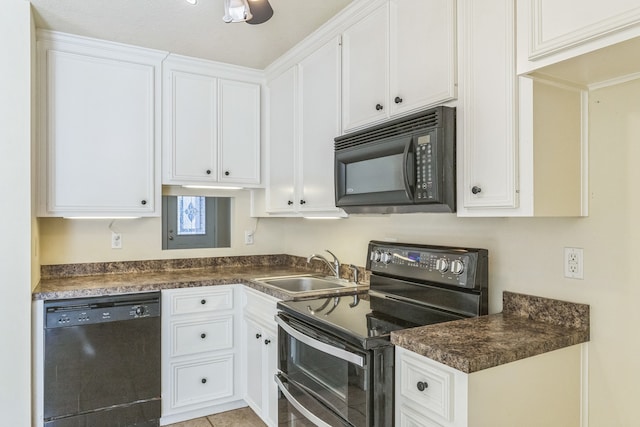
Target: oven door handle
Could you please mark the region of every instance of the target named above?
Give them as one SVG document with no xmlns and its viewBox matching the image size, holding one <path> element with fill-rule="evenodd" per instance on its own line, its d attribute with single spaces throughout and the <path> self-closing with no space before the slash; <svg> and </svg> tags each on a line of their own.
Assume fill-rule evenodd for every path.
<svg viewBox="0 0 640 427">
<path fill-rule="evenodd" d="M 276 374 L 274 378 L 279 390 L 281 391 L 287 401 L 296 409 L 306 418 L 317 426 L 320 427 L 332 427 L 331 425 L 325 422 L 314 414 L 309 410 L 292 395 L 288 389 L 284 384 L 281 379 L 279 374 Z"/>
<path fill-rule="evenodd" d="M 360 367 L 364 367 L 364 358 L 358 355 L 342 349 L 333 346 L 309 337 L 295 329 L 278 315 L 274 318 L 279 326 L 287 333 L 299 341 L 324 353 L 334 356 L 340 359 L 357 365 Z"/>
</svg>

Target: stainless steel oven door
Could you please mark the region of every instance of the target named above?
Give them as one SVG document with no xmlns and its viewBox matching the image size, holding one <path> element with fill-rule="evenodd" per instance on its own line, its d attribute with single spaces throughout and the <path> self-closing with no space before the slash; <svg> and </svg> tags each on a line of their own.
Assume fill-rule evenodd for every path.
<svg viewBox="0 0 640 427">
<path fill-rule="evenodd" d="M 372 405 L 372 392 L 371 352 L 355 348 L 316 329 L 289 317 L 285 314 L 280 313 L 275 317 L 279 327 L 279 372 L 276 379 L 283 396 L 288 402 L 310 421 L 319 426 L 369 426 L 373 412 Z M 280 404 L 280 419 L 286 419 L 288 415 L 285 405 Z"/>
</svg>

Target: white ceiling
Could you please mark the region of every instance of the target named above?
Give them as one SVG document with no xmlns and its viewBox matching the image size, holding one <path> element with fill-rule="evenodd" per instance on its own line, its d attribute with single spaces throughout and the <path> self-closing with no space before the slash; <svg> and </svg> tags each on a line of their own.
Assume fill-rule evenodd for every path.
<svg viewBox="0 0 640 427">
<path fill-rule="evenodd" d="M 253 25 L 242 23 L 225 24 L 221 19 L 224 13 L 223 0 L 198 0 L 197 5 L 191 5 L 184 0 L 31 0 L 33 8 L 36 27 L 167 51 L 174 53 L 255 68 L 263 69 L 281 55 L 349 4 L 353 0 L 269 0 L 274 12 L 273 18 L 263 24 Z"/>
</svg>

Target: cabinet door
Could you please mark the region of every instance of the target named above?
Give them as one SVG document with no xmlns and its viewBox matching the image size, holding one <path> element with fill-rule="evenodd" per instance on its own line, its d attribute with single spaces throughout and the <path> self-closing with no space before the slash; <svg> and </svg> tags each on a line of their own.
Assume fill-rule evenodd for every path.
<svg viewBox="0 0 640 427">
<path fill-rule="evenodd" d="M 281 75 L 268 83 L 269 97 L 269 115 L 268 166 L 268 184 L 266 188 L 266 211 L 275 213 L 293 212 L 295 199 L 294 190 L 294 140 L 296 133 L 297 106 L 296 91 L 297 78 L 296 73 L 296 68 L 292 67 Z"/>
<path fill-rule="evenodd" d="M 156 118 L 157 106 L 156 87 L 159 64 L 143 63 L 142 53 L 139 62 L 125 56 L 121 60 L 116 49 L 84 48 L 82 52 L 74 52 L 74 45 L 65 51 L 65 43 L 57 43 L 55 49 L 44 48 L 40 52 L 41 93 L 43 125 L 41 133 L 42 165 L 46 174 L 41 183 L 41 195 L 40 214 L 44 216 L 79 215 L 85 216 L 124 215 L 148 216 L 156 214 L 160 186 L 156 179 Z"/>
<path fill-rule="evenodd" d="M 529 31 L 528 38 L 527 60 L 535 60 L 608 35 L 617 31 L 626 29 L 631 26 L 637 26 L 640 19 L 640 6 L 636 0 L 614 0 L 605 2 L 594 0 L 585 1 L 577 3 L 564 1 L 542 0 L 526 0 L 518 3 L 518 9 L 522 8 L 527 17 L 526 27 Z"/>
<path fill-rule="evenodd" d="M 299 70 L 301 110 L 300 114 L 301 120 L 300 129 L 298 167 L 297 175 L 300 188 L 300 212 L 318 211 L 329 212 L 339 210 L 335 207 L 334 184 L 334 138 L 340 134 L 340 109 L 335 107 L 340 105 L 340 55 L 339 38 L 335 38 L 299 63 Z"/>
<path fill-rule="evenodd" d="M 246 378 L 246 395 L 245 399 L 259 415 L 263 410 L 263 380 L 264 376 L 263 367 L 263 342 L 265 338 L 263 335 L 262 327 L 248 317 L 244 317 L 245 327 L 245 335 L 244 340 L 245 344 L 246 360 L 245 372 Z"/>
<path fill-rule="evenodd" d="M 170 71 L 171 86 L 167 95 L 170 100 L 169 112 L 165 112 L 165 120 L 169 121 L 168 135 L 164 137 L 170 139 L 170 152 L 165 152 L 171 163 L 164 176 L 169 175 L 164 183 L 182 183 L 210 181 L 214 183 L 217 179 L 217 137 L 216 126 L 218 106 L 217 95 L 217 79 L 209 76 L 179 71 Z"/>
<path fill-rule="evenodd" d="M 459 206 L 466 208 L 513 208 L 517 206 L 516 155 L 517 134 L 516 117 L 516 87 L 514 35 L 514 2 L 510 0 L 488 0 L 480 2 L 471 0 L 459 0 L 459 16 L 461 55 L 460 59 L 463 99 L 458 111 L 458 139 L 462 149 L 458 151 L 463 160 L 458 159 L 458 184 Z"/>
<path fill-rule="evenodd" d="M 343 47 L 343 129 L 347 131 L 378 121 L 385 119 L 388 115 L 389 106 L 387 102 L 388 98 L 389 28 L 389 5 L 385 4 L 346 30 L 342 35 Z"/>
<path fill-rule="evenodd" d="M 390 93 L 389 108 L 392 115 L 398 114 L 443 102 L 455 98 L 456 94 L 456 15 L 455 0 L 391 0 L 390 5 Z"/>
<path fill-rule="evenodd" d="M 278 387 L 274 379 L 278 369 L 278 360 L 277 329 L 264 328 L 264 338 L 263 342 L 264 348 L 264 359 L 265 363 L 264 367 L 265 373 L 264 382 L 264 403 L 263 407 L 266 412 L 267 425 L 278 425 L 278 398 L 279 392 Z"/>
<path fill-rule="evenodd" d="M 260 180 L 260 87 L 256 84 L 225 80 L 219 80 L 220 108 L 219 132 L 220 152 L 220 182 L 258 184 Z"/>
</svg>

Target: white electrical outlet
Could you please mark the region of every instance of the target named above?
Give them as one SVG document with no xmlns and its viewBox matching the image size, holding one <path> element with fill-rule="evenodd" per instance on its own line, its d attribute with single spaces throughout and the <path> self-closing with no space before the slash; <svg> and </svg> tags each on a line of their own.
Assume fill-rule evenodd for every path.
<svg viewBox="0 0 640 427">
<path fill-rule="evenodd" d="M 111 245 L 112 249 L 121 249 L 122 247 L 122 237 L 120 233 L 112 232 L 111 241 Z"/>
<path fill-rule="evenodd" d="M 248 245 L 253 245 L 254 243 L 254 232 L 251 230 L 245 230 L 245 244 Z"/>
<path fill-rule="evenodd" d="M 564 247 L 564 276 L 568 278 L 579 279 L 584 279 L 584 269 L 583 248 L 574 248 Z"/>
</svg>

